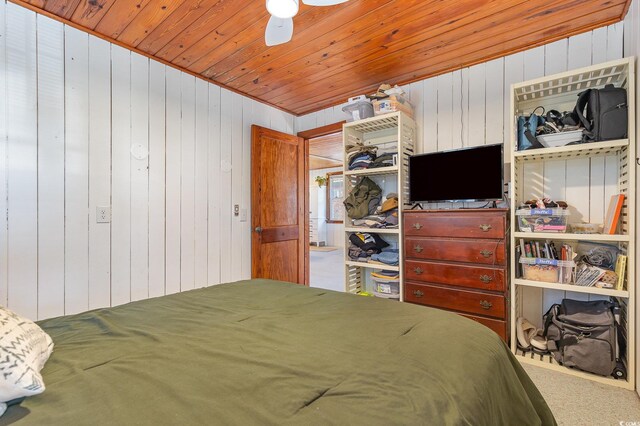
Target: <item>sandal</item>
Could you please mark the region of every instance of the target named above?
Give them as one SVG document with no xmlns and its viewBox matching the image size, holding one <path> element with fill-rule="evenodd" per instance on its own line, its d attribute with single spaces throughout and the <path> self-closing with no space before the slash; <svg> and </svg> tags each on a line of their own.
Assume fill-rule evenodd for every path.
<svg viewBox="0 0 640 426">
<path fill-rule="evenodd" d="M 538 330 L 536 327 L 523 317 L 519 317 L 516 322 L 516 333 L 518 345 L 521 349 L 526 351 L 531 349 L 531 339 L 537 334 Z"/>
</svg>

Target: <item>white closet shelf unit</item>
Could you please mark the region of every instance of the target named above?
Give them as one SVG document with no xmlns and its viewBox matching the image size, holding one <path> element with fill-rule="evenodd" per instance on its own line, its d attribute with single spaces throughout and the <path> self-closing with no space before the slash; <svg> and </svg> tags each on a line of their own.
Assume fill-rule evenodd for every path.
<svg viewBox="0 0 640 426">
<path fill-rule="evenodd" d="M 635 129 L 635 58 L 626 58 L 512 85 L 511 90 L 511 144 L 513 148 L 510 158 L 513 193 L 511 199 L 511 348 L 521 362 L 529 363 L 576 376 L 633 390 L 635 386 L 635 191 L 636 186 L 635 165 L 636 152 Z M 516 321 L 521 315 L 540 327 L 543 315 L 552 303 L 559 303 L 564 297 L 585 300 L 593 300 L 613 297 L 621 303 L 621 317 L 619 325 L 622 330 L 626 349 L 620 356 L 626 364 L 627 380 L 617 380 L 612 377 L 604 377 L 561 366 L 549 355 L 539 355 L 532 352 L 524 353 L 517 348 Z M 590 88 L 603 88 L 607 83 L 627 89 L 629 110 L 628 139 L 589 143 L 550 148 L 517 151 L 517 132 L 516 117 L 531 113 L 537 106 L 562 111 L 573 110 L 578 93 Z M 526 280 L 516 277 L 516 262 L 515 249 L 520 239 L 531 240 L 550 240 L 572 244 L 582 242 L 597 242 L 616 245 L 622 253 L 628 256 L 625 289 L 618 290 Z M 602 213 L 607 208 L 611 195 L 621 193 L 626 195 L 617 235 L 594 234 L 518 232 L 515 212 L 518 206 L 528 199 L 549 196 L 548 192 L 566 194 L 568 199 L 575 190 L 589 193 L 586 202 L 598 215 L 597 221 L 602 222 Z M 568 186 L 566 177 L 577 171 L 588 181 Z M 545 174 L 547 167 L 552 171 L 549 177 Z M 607 176 L 605 176 L 605 160 L 607 165 Z"/>
<path fill-rule="evenodd" d="M 351 225 L 351 220 L 345 213 L 345 291 L 351 293 L 366 291 L 366 283 L 370 280 L 369 273 L 375 270 L 399 272 L 401 284 L 403 271 L 401 266 L 403 261 L 402 235 L 402 224 L 400 210 L 408 206 L 408 168 L 409 156 L 414 155 L 415 137 L 415 121 L 401 111 L 343 124 L 344 160 L 345 194 L 349 194 L 352 188 L 364 177 L 368 177 L 378 184 L 383 191 L 383 198 L 389 193 L 394 192 L 398 194 L 399 220 L 398 228 L 376 228 L 360 227 Z M 377 234 L 390 243 L 396 245 L 399 250 L 399 266 L 394 266 L 353 261 L 348 257 L 349 237 L 354 232 Z M 349 170 L 346 151 L 346 146 L 357 143 L 375 146 L 397 152 L 397 164 L 391 166 L 378 168 L 357 170 Z M 404 299 L 400 285 L 400 301 Z"/>
</svg>

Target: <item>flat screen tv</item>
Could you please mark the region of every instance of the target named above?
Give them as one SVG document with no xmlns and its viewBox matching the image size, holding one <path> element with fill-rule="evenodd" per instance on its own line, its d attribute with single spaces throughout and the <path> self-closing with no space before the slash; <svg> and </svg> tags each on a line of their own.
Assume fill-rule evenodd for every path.
<svg viewBox="0 0 640 426">
<path fill-rule="evenodd" d="M 497 201 L 503 199 L 503 144 L 496 144 L 413 156 L 409 157 L 409 189 L 411 202 L 452 202 Z"/>
</svg>

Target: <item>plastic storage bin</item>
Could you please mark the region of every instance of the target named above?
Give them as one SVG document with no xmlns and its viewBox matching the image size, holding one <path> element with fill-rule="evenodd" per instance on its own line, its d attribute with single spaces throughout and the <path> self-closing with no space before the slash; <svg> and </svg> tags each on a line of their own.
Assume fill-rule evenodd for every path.
<svg viewBox="0 0 640 426">
<path fill-rule="evenodd" d="M 554 147 L 561 147 L 573 142 L 577 142 L 582 140 L 583 133 L 582 130 L 575 130 L 577 131 L 572 131 L 549 134 L 541 135 L 537 136 L 537 140 L 545 147 L 549 148 Z"/>
<path fill-rule="evenodd" d="M 346 121 L 357 121 L 362 119 L 369 118 L 374 116 L 374 107 L 370 102 L 366 101 L 360 101 L 348 104 L 341 109 L 346 113 L 349 114 L 349 119 Z"/>
<path fill-rule="evenodd" d="M 516 211 L 516 215 L 518 224 L 518 228 L 520 232 L 536 232 L 565 233 L 567 230 L 567 222 L 569 211 L 559 208 L 552 208 L 550 209 L 520 209 Z"/>
<path fill-rule="evenodd" d="M 373 101 L 374 112 L 376 116 L 390 113 L 395 112 L 402 112 L 413 118 L 414 114 L 412 105 L 403 96 L 399 95 L 391 95 L 390 97 L 381 100 L 377 100 Z"/>
<path fill-rule="evenodd" d="M 570 260 L 565 260 L 543 259 L 536 257 L 521 257 L 520 262 L 522 265 L 522 279 L 533 281 L 542 281 L 550 283 L 561 283 L 568 284 L 571 280 L 573 268 L 576 264 Z"/>
</svg>

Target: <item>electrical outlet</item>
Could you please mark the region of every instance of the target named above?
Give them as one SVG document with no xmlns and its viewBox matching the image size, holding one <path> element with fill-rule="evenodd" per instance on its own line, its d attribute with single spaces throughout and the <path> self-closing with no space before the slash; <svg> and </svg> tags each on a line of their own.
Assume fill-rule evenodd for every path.
<svg viewBox="0 0 640 426">
<path fill-rule="evenodd" d="M 99 206 L 97 207 L 96 208 L 96 223 L 110 223 L 111 216 L 110 207 L 108 206 Z"/>
</svg>

